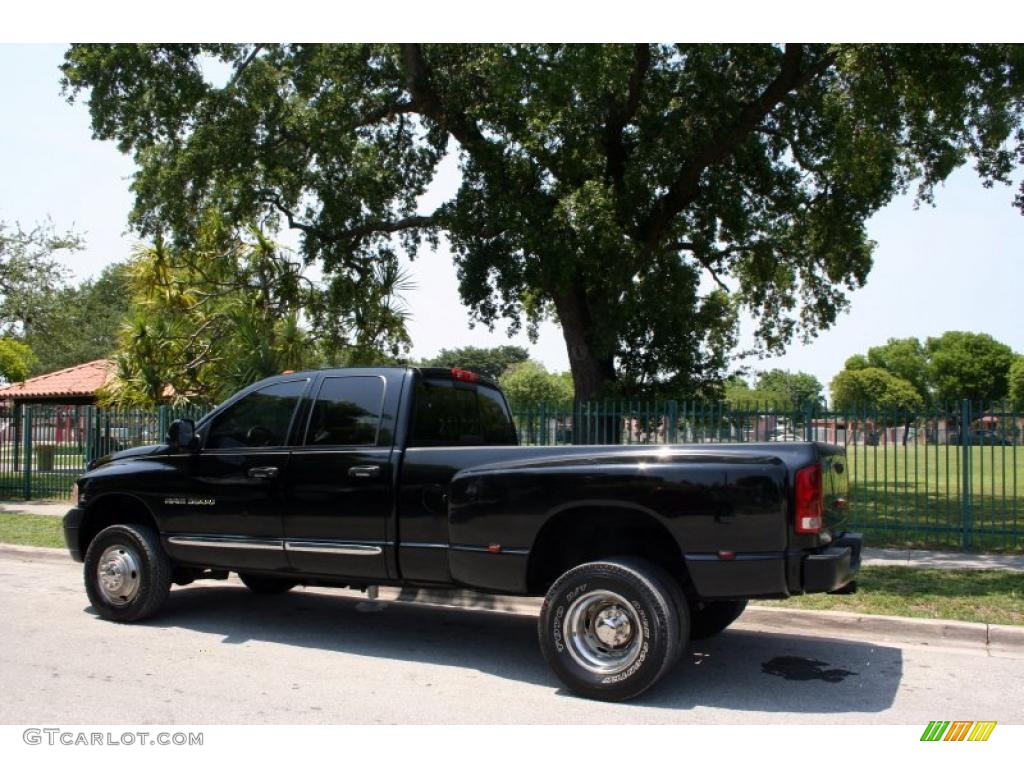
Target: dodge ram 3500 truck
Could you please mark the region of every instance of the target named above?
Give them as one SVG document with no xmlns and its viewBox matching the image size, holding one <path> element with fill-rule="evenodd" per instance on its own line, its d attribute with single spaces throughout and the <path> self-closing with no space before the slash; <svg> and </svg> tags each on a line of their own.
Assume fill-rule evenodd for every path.
<svg viewBox="0 0 1024 768">
<path fill-rule="evenodd" d="M 288 373 L 251 384 L 200 420 L 171 423 L 166 444 L 124 450 L 95 461 L 75 485 L 75 504 L 63 521 L 71 556 L 84 563 L 85 591 L 98 614 L 114 621 L 137 621 L 152 616 L 166 601 L 171 586 L 236 573 L 255 594 L 282 593 L 297 585 L 367 587 L 383 585 L 470 589 L 495 594 L 545 596 L 538 627 L 541 650 L 562 683 L 582 695 L 609 700 L 625 700 L 649 688 L 672 667 L 688 640 L 719 633 L 741 614 L 748 598 L 782 598 L 801 593 L 850 591 L 860 562 L 861 536 L 840 532 L 847 484 L 843 449 L 816 443 L 520 447 L 507 402 L 495 384 L 463 369 L 355 368 Z"/>
</svg>

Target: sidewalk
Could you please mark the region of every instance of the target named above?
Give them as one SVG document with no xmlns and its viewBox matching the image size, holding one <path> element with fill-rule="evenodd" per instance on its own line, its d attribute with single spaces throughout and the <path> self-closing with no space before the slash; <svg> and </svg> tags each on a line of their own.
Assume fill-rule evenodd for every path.
<svg viewBox="0 0 1024 768">
<path fill-rule="evenodd" d="M 41 501 L 0 501 L 0 513 L 21 514 L 28 514 L 61 517 L 73 506 L 70 501 L 39 500 Z"/>
<path fill-rule="evenodd" d="M 907 550 L 872 548 L 864 548 L 862 564 L 866 566 L 905 566 L 938 569 L 1004 570 L 1024 573 L 1024 555 L 1008 555 L 918 550 Z"/>
</svg>

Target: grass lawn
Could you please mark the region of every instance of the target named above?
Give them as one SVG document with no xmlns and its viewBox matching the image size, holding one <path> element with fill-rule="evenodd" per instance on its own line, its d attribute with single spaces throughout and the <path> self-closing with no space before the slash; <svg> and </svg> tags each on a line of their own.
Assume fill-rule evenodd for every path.
<svg viewBox="0 0 1024 768">
<path fill-rule="evenodd" d="M 783 601 L 752 601 L 758 605 L 807 609 L 833 610 L 924 618 L 935 618 L 999 624 L 1024 625 L 1024 574 L 1002 571 L 946 570 L 891 566 L 863 567 L 858 576 L 858 592 L 853 595 L 807 595 Z"/>
<path fill-rule="evenodd" d="M 14 544 L 44 547 L 65 548 L 61 517 L 26 514 L 0 513 L 0 542 Z"/>
<path fill-rule="evenodd" d="M 50 499 L 68 499 L 74 480 L 83 472 L 76 471 L 46 472 L 34 471 L 31 476 L 31 494 L 33 500 Z M 24 500 L 24 484 L 21 473 L 6 472 L 0 472 L 0 499 L 11 500 Z"/>
<path fill-rule="evenodd" d="M 928 548 L 959 549 L 962 545 L 961 519 L 963 479 L 963 449 L 958 446 L 935 445 L 851 446 L 847 450 L 851 487 L 848 523 L 851 529 L 864 531 L 869 545 Z M 970 461 L 973 549 L 980 551 L 1024 552 L 1024 446 L 978 446 L 970 448 Z"/>
</svg>

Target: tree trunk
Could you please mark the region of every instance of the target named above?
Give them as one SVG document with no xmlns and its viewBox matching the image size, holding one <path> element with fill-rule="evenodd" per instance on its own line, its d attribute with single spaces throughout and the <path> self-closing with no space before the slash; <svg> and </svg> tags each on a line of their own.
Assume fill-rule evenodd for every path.
<svg viewBox="0 0 1024 768">
<path fill-rule="evenodd" d="M 583 290 L 575 287 L 554 296 L 554 302 L 565 340 L 577 401 L 589 401 L 599 398 L 607 386 L 615 381 L 614 359 L 612 353 L 596 350 L 593 338 L 593 326 Z"/>
<path fill-rule="evenodd" d="M 621 442 L 622 427 L 621 418 L 601 411 L 584 417 L 580 405 L 597 399 L 606 393 L 606 388 L 615 381 L 614 357 L 611 351 L 599 347 L 595 342 L 594 328 L 586 297 L 582 289 L 574 287 L 553 297 L 566 344 L 574 385 L 576 405 L 573 421 L 573 443 L 578 444 L 616 444 Z"/>
</svg>

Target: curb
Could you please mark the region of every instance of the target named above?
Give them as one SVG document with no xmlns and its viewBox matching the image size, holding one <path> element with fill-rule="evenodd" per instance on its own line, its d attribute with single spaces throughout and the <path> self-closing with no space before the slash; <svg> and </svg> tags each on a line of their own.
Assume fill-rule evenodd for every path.
<svg viewBox="0 0 1024 768">
<path fill-rule="evenodd" d="M 944 647 L 980 649 L 1017 656 L 1024 654 L 1024 627 L 935 619 L 916 618 L 825 610 L 813 610 L 750 606 L 734 626 L 738 629 L 808 635 L 870 636 L 876 640 Z M 466 590 L 404 588 L 381 586 L 374 597 L 364 592 L 348 589 L 330 590 L 334 593 L 367 600 L 534 616 L 539 615 L 544 598 L 485 594 Z M 65 550 L 0 543 L 0 552 L 25 560 L 72 561 Z"/>
<path fill-rule="evenodd" d="M 928 619 L 823 610 L 813 610 L 750 606 L 734 626 L 739 629 L 815 635 L 826 634 L 866 636 L 889 641 L 946 647 L 974 648 L 1017 655 L 1024 652 L 1024 627 L 935 619 Z M 538 616 L 543 598 L 479 594 L 470 591 L 380 587 L 377 601 L 394 602 Z M 362 593 L 352 592 L 357 596 L 365 597 Z"/>
<path fill-rule="evenodd" d="M 1024 627 L 938 619 L 917 618 L 826 610 L 811 610 L 750 606 L 735 625 L 740 628 L 762 631 L 778 631 L 803 634 L 830 634 L 850 636 L 869 636 L 878 640 L 942 647 L 955 647 L 973 649 L 986 649 L 991 652 L 1018 655 L 1024 654 Z"/>
<path fill-rule="evenodd" d="M 69 562 L 73 562 L 67 550 L 63 548 L 42 547 L 4 543 L 0 542 L 0 553 L 12 555 L 22 560 L 42 559 L 47 560 L 61 560 Z"/>
</svg>

